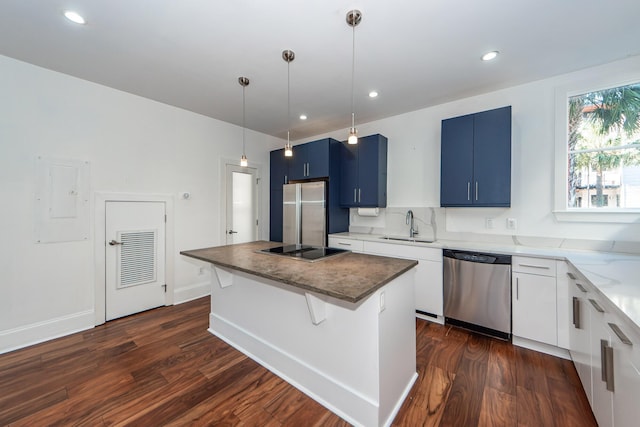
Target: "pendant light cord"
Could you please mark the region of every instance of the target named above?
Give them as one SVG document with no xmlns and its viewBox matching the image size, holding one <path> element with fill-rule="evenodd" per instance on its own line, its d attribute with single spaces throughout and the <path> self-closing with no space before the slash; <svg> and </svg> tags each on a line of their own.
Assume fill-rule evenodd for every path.
<svg viewBox="0 0 640 427">
<path fill-rule="evenodd" d="M 287 135 L 287 145 L 290 146 L 290 61 L 291 60 L 287 61 L 287 89 L 288 87 L 287 96 L 287 128 L 288 126 Z"/>
<path fill-rule="evenodd" d="M 245 109 L 245 91 L 246 87 L 247 86 L 243 85 L 243 127 L 242 132 L 243 152 L 243 156 L 245 156 L 246 155 L 245 150 L 245 114 L 246 116 Z"/>
<path fill-rule="evenodd" d="M 355 29 L 356 25 L 354 20 L 352 27 L 352 64 L 351 87 L 352 85 L 351 101 L 352 129 L 355 128 L 355 117 L 354 102 L 354 98 L 355 64 Z"/>
</svg>

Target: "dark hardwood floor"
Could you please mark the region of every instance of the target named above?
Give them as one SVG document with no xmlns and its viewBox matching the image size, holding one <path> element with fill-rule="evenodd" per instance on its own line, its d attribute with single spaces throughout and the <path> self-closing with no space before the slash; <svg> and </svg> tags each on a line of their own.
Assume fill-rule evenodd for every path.
<svg viewBox="0 0 640 427">
<path fill-rule="evenodd" d="M 113 321 L 88 331 L 54 340 L 0 356 L 0 425 L 23 426 L 105 426 L 109 425 L 172 426 L 196 425 L 289 426 L 344 426 L 348 424 L 302 393 L 208 332 L 209 298 L 200 299 L 172 307 L 164 307 Z M 513 346 L 507 343 L 471 334 L 461 330 L 417 320 L 417 366 L 419 377 L 392 425 L 401 426 L 592 426 L 596 424 L 571 362 Z"/>
</svg>

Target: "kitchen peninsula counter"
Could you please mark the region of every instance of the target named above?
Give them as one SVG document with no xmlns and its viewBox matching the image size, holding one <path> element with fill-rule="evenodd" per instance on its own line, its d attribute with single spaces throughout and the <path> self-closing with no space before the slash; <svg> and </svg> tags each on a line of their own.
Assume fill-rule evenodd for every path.
<svg viewBox="0 0 640 427">
<path fill-rule="evenodd" d="M 359 426 L 389 426 L 416 380 L 416 355 L 414 281 L 416 261 L 346 252 L 312 262 L 258 252 L 259 250 L 279 246 L 283 243 L 259 241 L 233 245 L 184 251 L 183 255 L 211 263 L 211 305 L 209 331 L 270 370 L 352 424 Z"/>
<path fill-rule="evenodd" d="M 283 245 L 278 242 L 257 241 L 248 243 L 182 251 L 181 254 L 217 265 L 290 285 L 302 289 L 353 303 L 358 302 L 416 265 L 418 261 L 352 253 L 351 252 L 330 256 L 324 259 L 310 262 L 257 252 L 264 249 Z"/>
</svg>

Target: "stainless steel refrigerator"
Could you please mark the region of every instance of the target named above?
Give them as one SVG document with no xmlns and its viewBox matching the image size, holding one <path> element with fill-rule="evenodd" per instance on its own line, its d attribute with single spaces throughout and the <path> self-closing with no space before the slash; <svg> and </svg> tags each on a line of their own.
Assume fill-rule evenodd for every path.
<svg viewBox="0 0 640 427">
<path fill-rule="evenodd" d="M 309 182 L 283 185 L 283 244 L 301 244 L 314 246 L 325 247 L 327 235 L 326 196 L 326 181 L 321 181 Z"/>
</svg>

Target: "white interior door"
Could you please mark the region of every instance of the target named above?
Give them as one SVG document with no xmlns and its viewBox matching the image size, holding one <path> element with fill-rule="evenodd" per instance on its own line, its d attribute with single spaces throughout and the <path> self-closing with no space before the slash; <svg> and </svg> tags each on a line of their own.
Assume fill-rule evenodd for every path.
<svg viewBox="0 0 640 427">
<path fill-rule="evenodd" d="M 105 211 L 106 215 L 105 228 L 106 243 L 105 259 L 105 279 L 106 283 L 105 302 L 106 321 L 160 306 L 165 304 L 166 283 L 165 278 L 165 202 L 106 202 Z"/>
<path fill-rule="evenodd" d="M 257 169 L 226 164 L 226 226 L 225 230 L 226 238 L 226 244 L 243 243 L 257 240 L 258 232 L 257 199 Z"/>
</svg>

